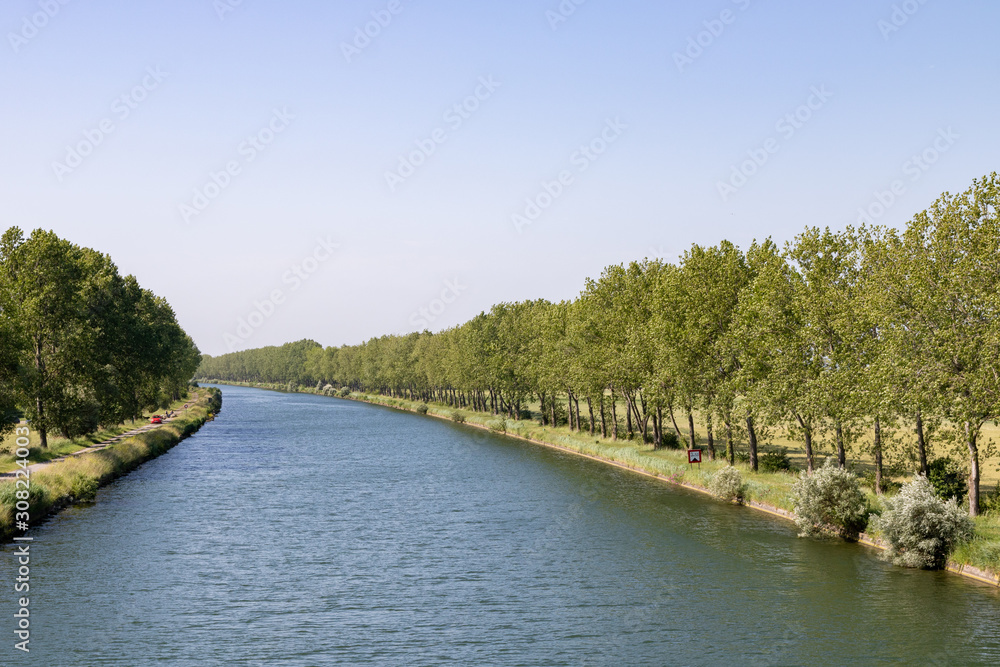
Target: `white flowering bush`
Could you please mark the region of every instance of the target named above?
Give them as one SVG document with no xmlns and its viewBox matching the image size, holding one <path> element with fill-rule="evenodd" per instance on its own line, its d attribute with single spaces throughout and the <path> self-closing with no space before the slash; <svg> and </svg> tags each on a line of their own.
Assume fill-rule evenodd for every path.
<svg viewBox="0 0 1000 667">
<path fill-rule="evenodd" d="M 831 458 L 827 458 L 823 466 L 810 475 L 803 471 L 793 487 L 793 498 L 795 502 L 796 523 L 802 536 L 812 536 L 827 533 L 834 533 L 846 539 L 856 539 L 867 523 L 867 504 L 858 479 L 855 475 L 834 465 Z"/>
<path fill-rule="evenodd" d="M 958 505 L 954 497 L 946 502 L 936 495 L 930 482 L 925 476 L 919 475 L 910 483 L 904 486 L 896 497 L 884 500 L 886 510 L 879 516 L 872 516 L 873 526 L 888 544 L 885 558 L 900 566 L 930 569 L 939 569 L 945 567 L 949 555 L 957 542 L 971 539 L 973 532 L 973 521 Z"/>
<path fill-rule="evenodd" d="M 715 473 L 710 482 L 709 489 L 714 496 L 727 501 L 742 504 L 745 498 L 746 490 L 746 485 L 743 481 L 741 473 L 738 469 L 732 466 L 726 466 Z"/>
</svg>

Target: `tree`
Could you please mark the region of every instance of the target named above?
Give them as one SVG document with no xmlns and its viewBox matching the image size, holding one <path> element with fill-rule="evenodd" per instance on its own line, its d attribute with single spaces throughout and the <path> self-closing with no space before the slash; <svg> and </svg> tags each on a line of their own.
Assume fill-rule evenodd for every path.
<svg viewBox="0 0 1000 667">
<path fill-rule="evenodd" d="M 969 457 L 969 514 L 978 516 L 980 495 L 980 433 L 982 425 L 1000 412 L 1000 221 L 997 216 L 1000 179 L 995 173 L 974 181 L 970 189 L 959 195 L 944 194 L 927 210 L 915 216 L 902 236 L 888 236 L 887 265 L 894 266 L 894 279 L 884 279 L 887 335 L 905 340 L 896 347 L 913 353 L 909 366 L 922 365 L 924 372 L 910 375 L 917 383 L 917 390 L 931 398 L 945 416 L 959 426 Z"/>
</svg>

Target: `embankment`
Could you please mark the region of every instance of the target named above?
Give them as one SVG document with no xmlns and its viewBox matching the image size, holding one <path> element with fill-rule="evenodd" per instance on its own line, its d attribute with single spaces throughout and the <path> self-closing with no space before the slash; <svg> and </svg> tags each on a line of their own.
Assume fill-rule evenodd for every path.
<svg viewBox="0 0 1000 667">
<path fill-rule="evenodd" d="M 145 462 L 162 454 L 199 429 L 210 417 L 221 409 L 221 391 L 213 388 L 202 388 L 187 409 L 181 410 L 176 417 L 163 425 L 101 448 L 38 467 L 29 472 L 20 471 L 17 479 L 0 482 L 0 537 L 4 540 L 22 532 L 24 518 L 30 526 L 39 523 L 52 514 L 71 504 L 93 500 L 98 488 L 135 469 Z"/>
</svg>

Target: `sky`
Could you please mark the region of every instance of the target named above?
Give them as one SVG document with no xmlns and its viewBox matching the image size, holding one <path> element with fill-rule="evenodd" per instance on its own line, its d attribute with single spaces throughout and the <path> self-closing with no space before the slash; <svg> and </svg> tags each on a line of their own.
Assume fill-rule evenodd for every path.
<svg viewBox="0 0 1000 667">
<path fill-rule="evenodd" d="M 0 225 L 50 229 L 74 242 L 110 254 L 122 272 L 168 300 L 201 351 L 212 355 L 309 338 L 326 345 L 356 344 L 375 336 L 454 327 L 499 302 L 572 299 L 607 266 L 651 257 L 674 261 L 689 247 L 730 240 L 744 249 L 755 239 L 791 240 L 807 226 L 842 228 L 864 222 L 900 227 L 944 192 L 960 192 L 999 167 L 999 4 L 964 0 L 876 0 L 806 3 L 723 0 L 657 3 L 626 0 L 513 0 L 505 2 L 384 0 L 343 2 L 255 0 L 6 0 L 0 7 L 0 196 L 5 204 Z"/>
</svg>

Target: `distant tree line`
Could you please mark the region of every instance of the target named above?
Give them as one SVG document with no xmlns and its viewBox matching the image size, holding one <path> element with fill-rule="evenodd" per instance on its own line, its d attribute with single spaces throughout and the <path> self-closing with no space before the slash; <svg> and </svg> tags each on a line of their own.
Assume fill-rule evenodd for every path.
<svg viewBox="0 0 1000 667">
<path fill-rule="evenodd" d="M 695 445 L 694 413 L 702 415 L 708 452 L 714 458 L 718 442 L 732 464 L 735 440 L 747 443 L 750 467 L 757 471 L 759 439 L 769 428 L 784 427 L 803 443 L 808 471 L 813 471 L 818 437 L 822 434 L 835 447 L 840 468 L 865 431 L 864 452 L 874 460 L 876 490 L 882 492 L 885 450 L 902 429 L 912 430 L 919 469 L 926 473 L 930 439 L 946 439 L 967 453 L 970 515 L 978 515 L 982 426 L 1000 415 L 1000 227 L 997 216 L 1000 179 L 995 172 L 959 195 L 943 194 L 930 208 L 914 217 L 903 231 L 874 227 L 835 232 L 808 227 L 782 249 L 769 239 L 741 250 L 726 240 L 713 247 L 692 246 L 675 265 L 654 259 L 609 267 L 573 301 L 553 303 L 543 300 L 499 304 L 460 326 L 444 331 L 377 337 L 359 345 L 325 349 L 313 340 L 203 359 L 198 376 L 232 381 L 318 383 L 523 418 L 528 401 L 539 401 L 539 420 L 613 438 L 634 437 L 661 447 L 667 428 L 681 435 L 676 418 L 686 420 L 690 445 Z"/>
<path fill-rule="evenodd" d="M 140 287 L 133 276 L 121 277 L 110 257 L 91 249 L 79 247 L 49 231 L 37 229 L 27 239 L 19 228 L 11 227 L 0 238 L 0 435 L 24 415 L 39 435 L 42 447 L 48 447 L 48 433 L 56 431 L 67 437 L 79 436 L 141 416 L 146 408 L 162 407 L 184 394 L 201 356 L 190 337 L 181 329 L 169 304 L 163 299 Z"/>
</svg>

